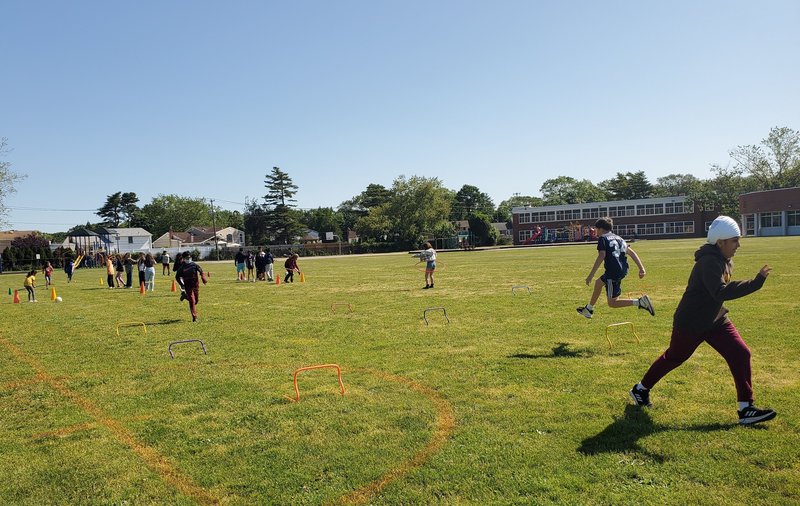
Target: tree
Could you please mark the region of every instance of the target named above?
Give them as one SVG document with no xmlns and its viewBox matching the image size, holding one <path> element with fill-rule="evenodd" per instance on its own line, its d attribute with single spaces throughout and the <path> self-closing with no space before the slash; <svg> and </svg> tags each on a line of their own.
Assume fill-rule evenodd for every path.
<svg viewBox="0 0 800 506">
<path fill-rule="evenodd" d="M 512 222 L 512 209 L 515 207 L 530 207 L 541 206 L 545 203 L 542 198 L 529 196 L 524 196 L 519 194 L 515 194 L 508 199 L 501 202 L 498 206 L 493 218 L 495 222 Z"/>
<path fill-rule="evenodd" d="M 486 246 L 495 245 L 499 235 L 497 230 L 492 225 L 489 215 L 480 212 L 476 212 L 469 216 L 469 228 L 475 238 L 476 245 L 481 246 Z"/>
<path fill-rule="evenodd" d="M 392 225 L 392 235 L 399 241 L 410 247 L 417 247 L 429 235 L 438 230 L 453 229 L 447 218 L 451 213 L 452 191 L 444 187 L 438 178 L 428 178 L 416 176 L 409 178 L 401 176 L 392 183 L 392 197 L 386 208 L 386 214 Z"/>
<path fill-rule="evenodd" d="M 370 241 L 380 242 L 390 238 L 393 240 L 393 221 L 391 218 L 391 213 L 389 204 L 385 204 L 379 206 L 373 207 L 369 213 L 359 218 L 354 225 L 354 229 L 362 241 Z"/>
<path fill-rule="evenodd" d="M 205 199 L 199 198 L 182 197 L 177 195 L 159 195 L 139 210 L 132 221 L 133 226 L 145 228 L 156 238 L 171 230 L 176 231 L 184 231 L 193 226 L 212 226 L 211 206 Z"/>
<path fill-rule="evenodd" d="M 264 197 L 266 212 L 266 227 L 270 235 L 276 238 L 279 243 L 290 244 L 301 231 L 300 216 L 295 209 L 293 197 L 298 189 L 286 172 L 277 167 L 273 167 L 272 171 L 265 176 L 265 186 L 268 192 Z"/>
<path fill-rule="evenodd" d="M 658 197 L 666 197 L 684 195 L 692 195 L 698 192 L 702 184 L 701 180 L 690 174 L 671 174 L 663 177 L 657 178 L 657 184 L 653 186 L 653 196 Z"/>
<path fill-rule="evenodd" d="M 761 145 L 750 145 L 738 146 L 729 153 L 734 162 L 734 169 L 742 171 L 746 175 L 753 177 L 758 184 L 757 190 L 765 190 L 788 187 L 797 183 L 800 175 L 800 132 L 787 127 L 773 127 L 767 137 L 761 141 Z"/>
<path fill-rule="evenodd" d="M 653 197 L 653 187 L 643 171 L 622 173 L 618 172 L 614 178 L 601 182 L 598 186 L 607 193 L 607 198 L 615 200 L 628 200 L 648 198 Z"/>
<path fill-rule="evenodd" d="M 27 176 L 17 174 L 11 171 L 11 162 L 1 159 L 11 150 L 7 147 L 8 143 L 7 138 L 3 137 L 0 140 L 0 227 L 4 227 L 9 224 L 8 215 L 8 210 L 5 204 L 5 198 L 16 191 L 14 185 Z"/>
<path fill-rule="evenodd" d="M 320 208 L 303 211 L 301 214 L 301 223 L 308 228 L 319 232 L 322 239 L 324 239 L 324 232 L 332 232 L 342 240 L 346 240 L 346 238 L 342 239 L 343 235 L 342 226 L 342 217 L 340 213 L 329 207 L 320 207 Z"/>
<path fill-rule="evenodd" d="M 541 186 L 540 191 L 543 196 L 544 205 L 560 205 L 603 201 L 606 200 L 606 194 L 600 188 L 596 186 L 590 181 L 585 179 L 580 181 L 568 176 L 559 176 L 559 177 L 546 180 Z"/>
<path fill-rule="evenodd" d="M 357 201 L 363 209 L 368 210 L 378 206 L 384 205 L 390 201 L 392 194 L 390 190 L 379 184 L 369 184 L 365 190 L 360 195 L 356 197 Z"/>
<path fill-rule="evenodd" d="M 712 164 L 711 171 L 717 175 L 712 179 L 703 181 L 696 193 L 689 195 L 689 199 L 695 207 L 701 206 L 707 209 L 719 208 L 722 214 L 730 216 L 738 221 L 740 218 L 739 195 L 757 190 L 758 182 L 752 176 L 745 176 L 740 168 L 727 168 Z"/>
<path fill-rule="evenodd" d="M 139 211 L 137 204 L 139 200 L 135 193 L 131 192 L 117 192 L 108 196 L 104 204 L 96 213 L 99 217 L 104 218 L 104 222 L 111 227 L 118 227 L 122 224 L 129 224 L 134 215 Z"/>
<path fill-rule="evenodd" d="M 479 212 L 490 215 L 494 212 L 494 204 L 491 198 L 485 193 L 480 191 L 478 187 L 471 185 L 464 185 L 455 195 L 450 218 L 453 220 L 462 220 L 466 219 L 475 212 Z"/>
</svg>

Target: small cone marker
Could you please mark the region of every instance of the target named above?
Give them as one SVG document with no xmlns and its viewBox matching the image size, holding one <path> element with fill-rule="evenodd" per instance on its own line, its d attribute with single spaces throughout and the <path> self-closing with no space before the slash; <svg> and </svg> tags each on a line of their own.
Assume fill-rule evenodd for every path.
<svg viewBox="0 0 800 506">
<path fill-rule="evenodd" d="M 305 278 L 304 273 L 301 272 L 300 275 L 300 282 L 303 283 L 305 282 Z"/>
<path fill-rule="evenodd" d="M 207 273 L 207 277 L 211 277 L 211 272 L 207 272 L 206 275 Z"/>
<path fill-rule="evenodd" d="M 140 282 L 140 294 L 143 295 L 145 294 L 145 285 L 143 281 L 141 284 Z"/>
<path fill-rule="evenodd" d="M 19 294 L 17 290 L 15 289 L 13 293 L 13 303 L 15 304 L 19 304 L 20 302 Z"/>
<path fill-rule="evenodd" d="M 176 283 L 174 279 L 172 282 L 171 288 L 171 292 L 176 292 Z"/>
<path fill-rule="evenodd" d="M 280 275 L 279 275 L 275 277 L 275 283 L 276 285 L 280 285 L 281 284 Z"/>
<path fill-rule="evenodd" d="M 102 287 L 103 283 L 103 279 L 101 278 L 99 278 L 99 283 Z"/>
<path fill-rule="evenodd" d="M 51 301 L 55 301 L 56 299 L 56 292 L 55 288 L 51 288 Z"/>
<path fill-rule="evenodd" d="M 12 295 L 12 290 L 9 286 L 8 293 L 8 295 Z"/>
</svg>

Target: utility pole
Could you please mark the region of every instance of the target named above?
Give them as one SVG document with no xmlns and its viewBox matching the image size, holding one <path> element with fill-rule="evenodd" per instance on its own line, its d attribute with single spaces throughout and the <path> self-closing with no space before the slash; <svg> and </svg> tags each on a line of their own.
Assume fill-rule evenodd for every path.
<svg viewBox="0 0 800 506">
<path fill-rule="evenodd" d="M 212 223 L 215 242 L 215 250 L 216 260 L 219 260 L 218 241 L 216 225 L 214 203 L 213 199 L 210 199 L 211 204 L 212 218 Z"/>
</svg>

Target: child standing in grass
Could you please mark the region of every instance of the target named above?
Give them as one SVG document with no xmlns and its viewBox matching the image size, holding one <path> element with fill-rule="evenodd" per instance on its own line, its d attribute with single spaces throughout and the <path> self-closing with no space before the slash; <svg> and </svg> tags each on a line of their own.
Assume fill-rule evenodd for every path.
<svg viewBox="0 0 800 506">
<path fill-rule="evenodd" d="M 736 221 L 726 216 L 720 216 L 712 222 L 708 232 L 707 243 L 695 252 L 695 262 L 685 291 L 674 314 L 673 329 L 668 349 L 656 359 L 642 379 L 629 393 L 637 406 L 650 407 L 649 392 L 658 381 L 689 358 L 704 340 L 727 361 L 737 392 L 739 424 L 749 425 L 769 420 L 776 416 L 775 410 L 755 408 L 751 378 L 751 352 L 728 317 L 722 302 L 742 297 L 761 289 L 771 270 L 768 265 L 764 265 L 753 280 L 731 281 L 732 269 L 731 259 L 739 247 L 740 230 Z"/>
<path fill-rule="evenodd" d="M 255 259 L 254 255 L 252 251 L 248 251 L 246 258 L 247 278 L 247 282 L 255 282 L 254 268 L 255 266 Z"/>
<path fill-rule="evenodd" d="M 70 257 L 66 257 L 64 261 L 64 271 L 68 278 L 68 283 L 70 283 L 72 279 L 74 267 L 74 262 L 72 258 Z"/>
<path fill-rule="evenodd" d="M 426 285 L 423 289 L 432 289 L 434 286 L 434 272 L 436 268 L 436 253 L 430 242 L 424 243 L 425 250 L 419 254 L 420 262 L 424 261 L 426 262 L 425 277 Z"/>
<path fill-rule="evenodd" d="M 114 263 L 112 257 L 108 254 L 105 261 L 106 265 L 107 277 L 107 282 L 109 289 L 114 289 L 114 276 L 115 272 Z"/>
<path fill-rule="evenodd" d="M 36 270 L 31 270 L 26 276 L 24 283 L 28 296 L 28 302 L 37 302 L 35 295 L 35 276 L 37 272 Z"/>
<path fill-rule="evenodd" d="M 646 294 L 637 299 L 619 299 L 621 292 L 621 282 L 628 272 L 627 255 L 631 257 L 639 268 L 639 277 L 643 278 L 646 273 L 645 269 L 640 259 L 633 249 L 629 247 L 621 237 L 613 233 L 613 222 L 611 218 L 603 218 L 594 223 L 599 235 L 597 246 L 598 254 L 591 270 L 585 281 L 589 286 L 600 265 L 604 264 L 605 272 L 596 280 L 590 302 L 584 306 L 577 308 L 577 313 L 587 318 L 592 318 L 594 307 L 600 296 L 601 292 L 605 287 L 608 306 L 614 308 L 633 306 L 646 310 L 654 317 L 654 307 Z"/>
</svg>

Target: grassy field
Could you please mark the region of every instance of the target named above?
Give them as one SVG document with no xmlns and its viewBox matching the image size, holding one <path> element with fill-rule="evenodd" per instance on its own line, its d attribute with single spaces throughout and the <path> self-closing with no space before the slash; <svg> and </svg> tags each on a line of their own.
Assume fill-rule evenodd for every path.
<svg viewBox="0 0 800 506">
<path fill-rule="evenodd" d="M 422 290 L 423 274 L 409 254 L 299 260 L 307 282 L 281 285 L 235 282 L 233 263 L 203 264 L 213 277 L 201 290 L 200 321 L 194 324 L 165 277 L 156 276 L 156 291 L 143 296 L 136 290 L 109 290 L 100 285 L 101 270 L 78 270 L 71 285 L 59 271 L 54 277 L 61 304 L 50 303 L 49 293 L 40 287 L 37 304 L 12 304 L 7 287 L 22 288 L 23 275 L 0 275 L 0 503 L 5 504 L 623 504 L 797 504 L 800 500 L 800 398 L 798 391 L 800 304 L 799 238 L 744 239 L 735 260 L 735 279 L 751 278 L 765 262 L 775 267 L 762 291 L 727 304 L 734 322 L 752 349 L 757 402 L 779 411 L 776 420 L 750 429 L 737 426 L 734 387 L 725 362 L 707 345 L 652 390 L 653 409 L 642 411 L 630 405 L 627 392 L 668 343 L 672 314 L 683 291 L 699 240 L 638 242 L 634 245 L 649 271 L 642 281 L 634 274 L 623 284 L 623 294 L 650 293 L 657 316 L 632 308 L 611 310 L 601 302 L 592 321 L 576 315 L 574 307 L 586 303 L 590 290 L 583 282 L 596 255 L 592 245 L 441 254 L 435 290 Z M 333 368 L 300 373 L 301 402 L 294 402 L 293 371 L 314 364 L 340 364 L 347 393 L 341 396 Z M 608 324 L 632 321 L 642 341 L 637 345 L 626 327 L 611 327 L 612 349 L 604 339 Z M 185 339 L 203 339 L 208 355 L 195 343 L 175 345 L 170 359 L 168 344 Z M 438 311 L 428 312 L 429 326 L 423 320 L 423 310 L 444 306 L 451 323 Z"/>
</svg>

